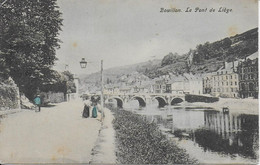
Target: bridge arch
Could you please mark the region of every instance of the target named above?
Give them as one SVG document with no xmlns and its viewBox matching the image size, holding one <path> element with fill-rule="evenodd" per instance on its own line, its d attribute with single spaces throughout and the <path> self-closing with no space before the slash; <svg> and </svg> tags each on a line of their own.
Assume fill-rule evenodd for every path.
<svg viewBox="0 0 260 165">
<path fill-rule="evenodd" d="M 123 108 L 123 99 L 119 97 L 113 96 L 114 97 L 109 97 L 108 100 L 111 99 L 115 99 L 117 102 L 117 107 L 122 108 Z"/>
<path fill-rule="evenodd" d="M 159 103 L 159 107 L 163 107 L 168 104 L 167 103 L 167 102 L 165 98 L 160 96 L 156 96 L 155 98 L 158 102 Z"/>
<path fill-rule="evenodd" d="M 141 96 L 134 96 L 129 100 L 134 100 L 134 99 L 138 101 L 139 103 L 140 108 L 141 107 L 145 107 L 146 105 L 145 99 Z"/>
<path fill-rule="evenodd" d="M 174 105 L 180 103 L 184 101 L 182 98 L 176 97 L 178 98 L 173 98 L 170 103 L 172 104 L 170 105 Z"/>
</svg>

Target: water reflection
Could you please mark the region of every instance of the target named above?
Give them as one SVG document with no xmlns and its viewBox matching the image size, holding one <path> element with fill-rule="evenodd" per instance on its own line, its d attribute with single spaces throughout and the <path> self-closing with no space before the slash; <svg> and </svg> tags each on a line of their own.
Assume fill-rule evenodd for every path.
<svg viewBox="0 0 260 165">
<path fill-rule="evenodd" d="M 166 128 L 173 134 L 181 139 L 184 138 L 189 139 L 198 144 L 205 152 L 210 151 L 219 153 L 228 154 L 232 156 L 238 155 L 249 158 L 258 159 L 258 145 L 259 147 L 258 139 L 258 115 L 232 114 L 227 114 L 220 112 L 212 110 L 201 110 L 199 111 L 187 109 L 171 109 L 173 108 L 163 111 L 158 115 L 149 115 L 149 112 L 144 116 L 146 120 L 157 123 L 160 126 Z"/>
<path fill-rule="evenodd" d="M 254 115 L 225 114 L 218 112 L 213 113 L 205 110 L 204 115 L 204 128 L 195 130 L 192 137 L 196 137 L 193 140 L 196 142 L 206 150 L 216 151 L 219 152 L 223 152 L 227 154 L 238 154 L 246 157 L 257 158 L 258 146 L 258 116 Z"/>
</svg>

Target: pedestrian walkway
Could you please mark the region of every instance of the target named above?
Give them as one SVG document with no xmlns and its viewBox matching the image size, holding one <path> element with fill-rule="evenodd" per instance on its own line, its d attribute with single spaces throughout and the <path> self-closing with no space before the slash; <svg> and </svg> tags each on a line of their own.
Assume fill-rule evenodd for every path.
<svg viewBox="0 0 260 165">
<path fill-rule="evenodd" d="M 103 125 L 100 130 L 98 140 L 97 138 L 96 144 L 92 152 L 93 156 L 93 157 L 90 163 L 106 164 L 116 164 L 115 145 L 115 132 L 112 123 L 114 117 L 112 113 L 109 109 L 105 108 L 104 109 L 105 116 L 104 120 Z"/>
<path fill-rule="evenodd" d="M 83 102 L 80 100 L 57 104 L 55 107 L 42 108 L 41 112 L 25 111 L 9 115 L 5 118 L 1 119 L 0 124 L 0 163 L 89 163 L 92 158 L 91 154 L 97 140 L 101 126 L 100 120 L 96 118 L 82 118 Z"/>
<path fill-rule="evenodd" d="M 6 115 L 15 113 L 23 111 L 20 109 L 9 109 L 7 110 L 1 110 L 0 113 L 0 117 L 2 115 Z"/>
</svg>

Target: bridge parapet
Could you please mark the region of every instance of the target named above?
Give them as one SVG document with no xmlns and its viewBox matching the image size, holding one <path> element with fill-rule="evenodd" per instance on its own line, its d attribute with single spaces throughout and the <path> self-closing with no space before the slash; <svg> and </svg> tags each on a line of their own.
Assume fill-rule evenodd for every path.
<svg viewBox="0 0 260 165">
<path fill-rule="evenodd" d="M 171 105 L 181 102 L 185 100 L 185 94 L 180 94 L 162 93 L 115 93 L 113 94 L 104 94 L 105 100 L 110 99 L 116 99 L 117 101 L 120 105 L 130 101 L 131 100 L 135 99 L 138 100 L 140 106 L 144 106 L 148 103 L 152 102 L 152 100 L 156 100 L 159 102 L 159 106 Z M 92 95 L 100 95 L 98 94 L 89 94 Z"/>
</svg>

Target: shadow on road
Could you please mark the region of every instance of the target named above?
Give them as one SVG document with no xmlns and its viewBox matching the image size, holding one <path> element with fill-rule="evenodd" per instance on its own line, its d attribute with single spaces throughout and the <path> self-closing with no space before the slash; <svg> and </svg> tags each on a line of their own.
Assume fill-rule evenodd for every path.
<svg viewBox="0 0 260 165">
<path fill-rule="evenodd" d="M 46 105 L 42 105 L 41 107 L 47 108 L 51 108 L 57 106 L 53 104 L 48 104 Z"/>
</svg>

